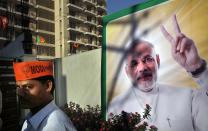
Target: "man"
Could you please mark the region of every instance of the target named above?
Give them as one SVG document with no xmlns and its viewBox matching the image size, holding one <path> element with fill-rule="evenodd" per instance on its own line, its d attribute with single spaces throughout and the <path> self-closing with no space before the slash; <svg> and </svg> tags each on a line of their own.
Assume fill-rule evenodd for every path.
<svg viewBox="0 0 208 131">
<path fill-rule="evenodd" d="M 173 87 L 168 85 L 162 85 L 157 83 L 157 74 L 160 63 L 159 55 L 155 54 L 154 48 L 152 44 L 146 41 L 134 40 L 132 43 L 132 47 L 130 47 L 129 53 L 127 57 L 126 72 L 133 84 L 133 87 L 126 92 L 120 95 L 113 100 L 109 106 L 108 113 L 120 114 L 121 111 L 132 112 L 137 112 L 141 114 L 144 112 L 145 105 L 148 104 L 152 107 L 151 113 L 151 117 L 147 120 L 150 124 L 154 124 L 160 131 L 208 131 L 208 118 L 206 114 L 208 113 L 208 71 L 206 66 L 206 62 L 200 57 L 198 53 L 194 42 L 189 38 L 183 34 L 181 32 L 176 19 L 176 17 L 174 14 L 173 20 L 176 33 L 176 38 L 174 39 L 166 30 L 163 26 L 161 28 L 162 32 L 167 39 L 171 43 L 172 49 L 172 55 L 175 60 L 194 78 L 201 87 L 200 89 L 182 88 Z"/>
<path fill-rule="evenodd" d="M 18 97 L 22 108 L 26 109 L 30 109 L 30 113 L 27 116 L 24 122 L 22 129 L 22 131 L 75 131 L 75 129 L 72 123 L 69 119 L 56 105 L 53 99 L 53 93 L 55 86 L 53 75 L 53 67 L 52 62 L 46 61 L 32 61 L 28 62 L 24 62 L 16 63 L 13 64 L 16 81 Z"/>
</svg>

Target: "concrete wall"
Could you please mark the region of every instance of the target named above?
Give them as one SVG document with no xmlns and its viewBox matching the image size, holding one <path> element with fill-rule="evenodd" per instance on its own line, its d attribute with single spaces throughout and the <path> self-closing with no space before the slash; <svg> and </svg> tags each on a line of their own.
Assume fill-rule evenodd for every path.
<svg viewBox="0 0 208 131">
<path fill-rule="evenodd" d="M 100 92 L 101 84 L 101 53 L 101 49 L 97 49 L 95 50 L 86 52 L 79 54 L 66 57 L 58 59 L 55 60 L 55 67 L 56 89 L 56 94 L 55 92 L 56 103 L 60 106 L 65 105 L 63 104 L 68 103 L 71 101 L 80 104 L 83 108 L 87 105 L 95 105 L 99 104 L 100 106 L 101 90 Z"/>
<path fill-rule="evenodd" d="M 24 34 L 21 34 L 21 35 L 17 37 L 15 41 L 13 41 L 10 43 L 5 47 L 0 50 L 0 57 L 9 58 L 18 58 L 23 56 L 24 54 L 23 44 L 22 42 L 24 39 Z"/>
</svg>

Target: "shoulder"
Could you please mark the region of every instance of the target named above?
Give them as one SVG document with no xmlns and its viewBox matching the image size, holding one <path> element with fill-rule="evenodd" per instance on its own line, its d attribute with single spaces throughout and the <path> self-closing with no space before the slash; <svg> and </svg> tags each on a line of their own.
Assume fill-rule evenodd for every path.
<svg viewBox="0 0 208 131">
<path fill-rule="evenodd" d="M 110 104 L 111 105 L 118 105 L 118 104 L 123 102 L 125 99 L 125 101 L 131 97 L 132 95 L 131 96 L 132 92 L 131 89 L 129 89 L 127 90 L 121 94 L 113 98 L 113 99 Z"/>
<path fill-rule="evenodd" d="M 119 112 L 120 114 L 121 106 L 122 105 L 126 105 L 124 104 L 129 102 L 127 101 L 129 101 L 133 98 L 130 97 L 133 97 L 132 91 L 133 90 L 129 89 L 127 90 L 121 94 L 113 98 L 108 107 L 108 113 L 118 114 L 117 113 Z"/>
<path fill-rule="evenodd" d="M 60 109 L 58 107 L 50 113 L 45 120 L 44 124 L 45 123 L 46 123 L 45 126 L 46 124 L 45 128 L 55 130 L 55 129 L 59 130 L 63 130 L 61 129 L 65 130 L 72 129 L 70 130 L 74 129 L 74 127 L 71 121 L 67 115 Z"/>
<path fill-rule="evenodd" d="M 190 87 L 184 87 L 174 86 L 162 84 L 160 84 L 159 87 L 159 96 L 162 100 L 161 101 L 173 102 L 178 103 L 191 103 L 192 100 L 194 96 L 195 90 Z"/>
<path fill-rule="evenodd" d="M 69 117 L 60 109 L 58 107 L 50 113 L 47 118 L 49 121 L 55 122 L 55 121 L 59 123 L 62 122 L 66 122 L 70 121 Z"/>
<path fill-rule="evenodd" d="M 174 95 L 177 94 L 188 94 L 193 92 L 195 90 L 190 87 L 181 87 L 169 85 L 163 84 L 158 84 L 159 90 L 161 94 L 166 93 L 167 94 L 171 94 L 169 95 L 174 94 Z"/>
</svg>

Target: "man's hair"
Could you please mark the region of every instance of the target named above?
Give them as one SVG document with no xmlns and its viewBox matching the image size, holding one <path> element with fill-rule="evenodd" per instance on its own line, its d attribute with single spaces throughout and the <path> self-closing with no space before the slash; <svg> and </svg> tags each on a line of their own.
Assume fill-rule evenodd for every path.
<svg viewBox="0 0 208 131">
<path fill-rule="evenodd" d="M 155 52 L 154 45 L 147 41 L 139 39 L 133 39 L 129 44 L 129 45 L 127 49 L 127 55 L 133 55 L 135 52 L 136 47 L 140 44 L 143 43 L 145 43 L 149 45 L 149 46 L 153 49 L 151 50 Z M 126 66 L 128 64 L 127 59 L 125 60 Z"/>
<path fill-rule="evenodd" d="M 134 52 L 136 47 L 143 42 L 144 43 L 145 42 L 147 44 L 154 50 L 154 45 L 147 41 L 139 39 L 133 39 L 130 43 L 129 50 L 128 48 L 128 53 L 130 53 Z"/>
<path fill-rule="evenodd" d="M 32 80 L 36 80 L 42 83 L 42 84 L 46 84 L 46 83 L 48 80 L 52 82 L 52 88 L 50 94 L 51 92 L 52 96 L 55 88 L 55 84 L 54 77 L 52 76 L 45 76 L 41 77 L 35 78 Z"/>
</svg>

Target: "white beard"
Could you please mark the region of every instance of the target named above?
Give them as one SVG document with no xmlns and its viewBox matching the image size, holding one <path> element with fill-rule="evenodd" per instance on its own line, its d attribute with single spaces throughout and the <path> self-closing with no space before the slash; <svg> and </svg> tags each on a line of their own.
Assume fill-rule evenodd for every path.
<svg viewBox="0 0 208 131">
<path fill-rule="evenodd" d="M 145 81 L 141 83 L 136 83 L 138 82 L 134 83 L 134 86 L 144 92 L 148 92 L 152 90 L 152 89 L 156 87 L 157 76 L 157 72 L 156 74 L 153 74 L 153 79 L 150 81 Z"/>
<path fill-rule="evenodd" d="M 137 85 L 137 88 L 144 92 L 148 92 L 152 90 L 156 85 L 156 81 L 152 80 L 152 81 L 143 82 L 142 84 Z"/>
</svg>

